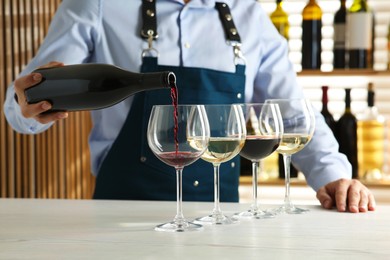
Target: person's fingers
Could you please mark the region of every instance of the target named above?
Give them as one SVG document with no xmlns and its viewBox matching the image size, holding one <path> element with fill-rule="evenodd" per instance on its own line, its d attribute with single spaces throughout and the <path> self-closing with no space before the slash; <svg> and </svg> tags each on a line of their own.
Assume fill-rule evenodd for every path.
<svg viewBox="0 0 390 260">
<path fill-rule="evenodd" d="M 68 113 L 66 112 L 50 112 L 52 113 L 48 113 L 40 114 L 35 117 L 34 118 L 39 122 L 42 124 L 46 124 L 50 122 L 59 120 L 64 119 L 68 117 Z"/>
<path fill-rule="evenodd" d="M 374 197 L 372 193 L 370 192 L 368 195 L 368 210 L 370 211 L 374 211 L 376 207 L 376 202 Z"/>
<path fill-rule="evenodd" d="M 360 192 L 360 199 L 358 209 L 359 212 L 367 212 L 368 208 L 368 202 L 369 200 L 367 191 L 364 189 L 363 188 Z"/>
<path fill-rule="evenodd" d="M 45 68 L 58 67 L 64 66 L 64 63 L 55 61 L 52 61 L 48 63 L 39 67 L 41 69 Z"/>
<path fill-rule="evenodd" d="M 19 78 L 15 80 L 14 86 L 15 92 L 21 111 L 22 115 L 27 118 L 34 118 L 39 122 L 44 124 L 54 120 L 58 120 L 67 117 L 67 113 L 60 112 L 56 113 L 49 113 L 41 114 L 51 109 L 51 105 L 48 101 L 44 101 L 33 104 L 28 104 L 26 100 L 25 91 L 26 89 L 35 85 L 42 81 L 42 76 L 39 72 L 34 72 L 30 74 Z M 40 69 L 45 68 L 60 67 L 65 65 L 61 62 L 52 61 L 51 62 L 39 67 Z"/>
<path fill-rule="evenodd" d="M 346 211 L 347 207 L 346 207 L 348 191 L 349 187 L 349 181 L 347 180 L 340 180 L 338 183 L 338 187 L 336 188 L 335 195 L 336 206 L 338 211 L 342 212 Z"/>
<path fill-rule="evenodd" d="M 355 213 L 359 212 L 359 208 L 361 200 L 361 195 L 365 196 L 363 195 L 365 194 L 361 194 L 361 188 L 363 188 L 359 185 L 358 185 L 352 181 L 349 186 L 348 191 L 348 195 L 347 193 L 348 199 L 348 210 L 353 213 Z"/>
<path fill-rule="evenodd" d="M 44 101 L 34 104 L 28 104 L 25 102 L 21 102 L 20 106 L 22 115 L 26 118 L 36 118 L 38 115 L 51 109 L 51 107 L 52 107 L 50 103 L 46 101 Z"/>
<path fill-rule="evenodd" d="M 320 202 L 323 208 L 328 209 L 332 209 L 334 204 L 334 202 L 332 198 L 328 193 L 325 187 L 321 187 L 317 192 L 317 198 Z"/>
<path fill-rule="evenodd" d="M 32 73 L 30 74 L 20 78 L 16 79 L 14 84 L 15 92 L 18 98 L 19 104 L 23 104 L 23 103 L 25 100 L 24 90 L 39 83 L 42 79 L 42 75 L 38 73 Z"/>
</svg>

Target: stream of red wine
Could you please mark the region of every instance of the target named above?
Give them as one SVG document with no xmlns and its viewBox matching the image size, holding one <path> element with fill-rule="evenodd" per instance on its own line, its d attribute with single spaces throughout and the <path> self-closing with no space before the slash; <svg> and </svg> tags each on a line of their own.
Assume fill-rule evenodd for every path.
<svg viewBox="0 0 390 260">
<path fill-rule="evenodd" d="M 178 107 L 177 109 L 178 103 L 178 91 L 175 80 L 171 80 L 169 83 L 171 88 L 171 92 L 172 104 L 174 107 L 174 131 L 175 149 L 177 155 L 179 149 L 178 130 Z"/>
</svg>

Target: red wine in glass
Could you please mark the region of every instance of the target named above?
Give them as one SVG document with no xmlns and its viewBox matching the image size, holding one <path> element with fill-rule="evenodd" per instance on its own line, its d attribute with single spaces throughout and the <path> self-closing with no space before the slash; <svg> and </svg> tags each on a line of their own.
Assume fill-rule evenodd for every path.
<svg viewBox="0 0 390 260">
<path fill-rule="evenodd" d="M 277 137 L 263 136 L 247 136 L 246 139 L 245 144 L 240 153 L 241 156 L 249 160 L 260 160 L 268 156 L 274 152 L 278 147 L 281 139 Z"/>
<path fill-rule="evenodd" d="M 186 152 L 181 152 L 177 151 L 175 152 L 168 152 L 160 153 L 158 156 L 163 162 L 171 166 L 176 167 L 184 167 L 188 165 L 189 165 L 197 160 L 201 154 L 202 153 Z"/>
<path fill-rule="evenodd" d="M 202 227 L 197 224 L 189 222 L 184 218 L 182 210 L 182 174 L 184 167 L 198 160 L 207 148 L 210 134 L 206 112 L 202 105 L 177 105 L 177 107 L 170 105 L 155 105 L 152 109 L 148 124 L 147 135 L 148 144 L 155 156 L 166 164 L 174 167 L 176 171 L 177 208 L 175 217 L 173 221 L 156 226 L 155 230 L 160 231 L 180 232 L 187 231 L 197 230 Z M 175 109 L 180 116 L 176 116 Z M 174 134 L 175 127 L 177 131 Z M 176 140 L 173 139 L 174 135 Z"/>
</svg>

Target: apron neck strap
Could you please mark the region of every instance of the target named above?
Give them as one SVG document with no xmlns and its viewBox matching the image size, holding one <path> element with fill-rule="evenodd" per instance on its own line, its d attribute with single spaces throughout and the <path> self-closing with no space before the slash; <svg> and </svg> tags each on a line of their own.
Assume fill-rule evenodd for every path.
<svg viewBox="0 0 390 260">
<path fill-rule="evenodd" d="M 151 53 L 155 53 L 158 57 L 158 52 L 153 46 L 153 41 L 158 38 L 157 25 L 156 0 L 142 0 L 142 19 L 141 37 L 148 41 L 148 48 L 143 50 L 142 57 L 144 57 Z M 225 33 L 226 38 L 229 44 L 233 47 L 234 55 L 234 62 L 236 65 L 240 63 L 246 64 L 246 60 L 242 53 L 240 48 L 241 44 L 241 39 L 232 17 L 229 6 L 225 3 L 220 2 L 216 2 L 215 8 L 218 10 L 220 19 L 222 23 Z"/>
<path fill-rule="evenodd" d="M 155 0 L 143 0 L 142 5 L 142 15 L 143 23 L 141 31 L 141 36 L 146 39 L 148 39 L 151 37 L 154 39 L 158 38 L 157 25 L 156 19 L 157 21 L 156 12 L 156 7 Z"/>
<path fill-rule="evenodd" d="M 232 15 L 231 14 L 229 6 L 225 3 L 217 2 L 215 7 L 218 11 L 219 13 L 220 19 L 224 28 L 227 40 L 231 42 L 240 43 L 241 43 L 241 40 L 238 32 L 235 26 Z"/>
<path fill-rule="evenodd" d="M 143 20 L 141 32 L 141 37 L 150 40 L 150 39 L 155 40 L 158 36 L 157 27 L 156 0 L 142 0 L 142 18 Z M 234 23 L 233 18 L 231 14 L 229 6 L 225 3 L 220 2 L 216 2 L 215 8 L 218 10 L 220 19 L 224 28 L 227 40 L 231 42 L 237 43 L 241 43 L 240 37 Z"/>
</svg>

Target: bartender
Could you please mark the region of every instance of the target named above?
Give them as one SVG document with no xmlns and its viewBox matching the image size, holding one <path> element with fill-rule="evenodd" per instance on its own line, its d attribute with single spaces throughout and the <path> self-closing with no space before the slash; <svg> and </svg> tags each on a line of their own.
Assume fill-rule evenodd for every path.
<svg viewBox="0 0 390 260">
<path fill-rule="evenodd" d="M 17 79 L 8 89 L 4 109 L 8 122 L 18 132 L 32 134 L 39 133 L 49 128 L 58 120 L 66 119 L 67 112 L 41 114 L 52 106 L 46 101 L 30 105 L 25 102 L 24 90 L 42 80 L 41 74 L 31 72 L 39 66 L 60 66 L 64 64 L 97 63 L 113 64 L 131 71 L 147 72 L 169 70 L 176 73 L 179 95 L 179 103 L 194 103 L 198 104 L 260 102 L 273 98 L 293 98 L 304 97 L 302 88 L 298 85 L 295 72 L 289 59 L 287 42 L 280 36 L 257 1 L 228 0 L 224 2 L 195 0 L 145 0 L 141 1 L 119 0 L 64 0 L 55 14 L 47 35 L 39 50 Z M 176 200 L 175 175 L 171 168 L 158 160 L 151 152 L 146 141 L 146 128 L 152 104 L 170 104 L 170 95 L 162 89 L 137 94 L 112 107 L 91 112 L 93 127 L 89 139 L 93 173 L 97 178 L 94 199 L 121 199 Z M 338 144 L 318 111 L 316 115 L 316 128 L 313 139 L 303 150 L 293 156 L 293 164 L 304 174 L 309 185 L 317 192 L 317 196 L 323 207 L 330 208 L 336 206 L 339 211 L 363 212 L 375 209 L 375 201 L 370 191 L 357 180 L 351 180 L 351 167 L 345 156 L 338 152 Z M 183 174 L 183 200 L 213 201 L 213 171 L 209 163 L 199 160 L 186 168 Z M 238 201 L 239 169 L 239 156 L 231 161 L 221 165 L 220 188 L 220 201 Z"/>
</svg>

